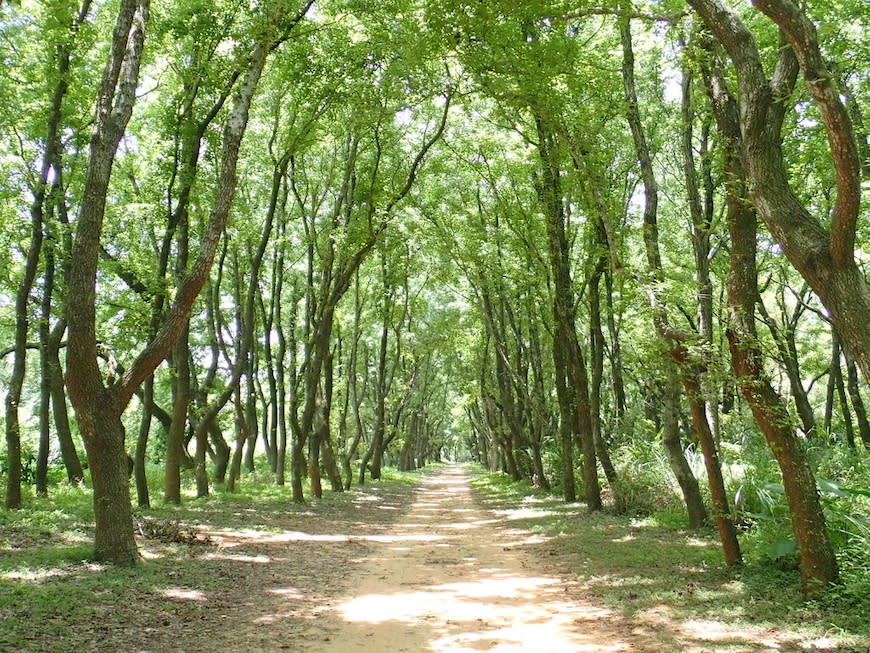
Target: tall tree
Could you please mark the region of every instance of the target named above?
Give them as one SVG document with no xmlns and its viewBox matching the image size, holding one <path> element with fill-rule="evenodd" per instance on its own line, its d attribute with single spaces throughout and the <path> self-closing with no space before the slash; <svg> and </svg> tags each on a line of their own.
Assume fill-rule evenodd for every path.
<svg viewBox="0 0 870 653">
<path fill-rule="evenodd" d="M 802 587 L 805 595 L 812 596 L 826 589 L 838 576 L 837 564 L 828 534 L 815 480 L 802 443 L 795 432 L 783 402 L 766 377 L 755 325 L 755 308 L 758 295 L 756 261 L 757 215 L 749 201 L 749 176 L 745 166 L 745 149 L 741 147 L 742 133 L 737 102 L 728 90 L 722 68 L 714 63 L 707 71 L 707 84 L 721 138 L 726 182 L 726 206 L 731 244 L 731 269 L 728 282 L 729 310 L 728 336 L 733 368 L 742 392 L 781 469 L 783 482 L 791 513 L 792 525 L 799 552 Z M 790 57 L 785 56 L 774 89 L 774 97 L 784 97 L 790 92 L 796 73 L 795 67 L 789 64 Z M 771 108 L 773 122 L 782 123 L 786 105 L 778 104 Z"/>
<path fill-rule="evenodd" d="M 627 107 L 627 119 L 632 133 L 644 187 L 643 236 L 651 280 L 650 297 L 656 333 L 662 345 L 677 364 L 690 409 L 694 431 L 702 447 L 716 523 L 726 563 L 730 565 L 741 563 L 741 554 L 733 516 L 730 509 L 721 468 L 717 443 L 711 430 L 703 401 L 698 362 L 693 361 L 686 343 L 691 337 L 672 327 L 666 305 L 661 296 L 664 274 L 659 243 L 658 212 L 658 184 L 652 164 L 652 156 L 641 119 L 634 76 L 634 59 L 630 18 L 620 18 L 620 25 L 624 57 L 623 74 Z M 684 477 L 681 484 L 689 511 L 697 513 L 691 485 L 680 466 L 674 466 L 674 470 Z"/>
<path fill-rule="evenodd" d="M 833 324 L 866 379 L 870 378 L 870 288 L 855 259 L 855 237 L 861 197 L 860 186 L 861 166 L 852 123 L 842 100 L 836 80 L 822 54 L 815 26 L 802 8 L 790 0 L 753 0 L 753 4 L 780 29 L 789 47 L 781 48 L 779 59 L 772 75 L 766 73 L 762 54 L 754 33 L 738 15 L 719 0 L 688 0 L 727 52 L 737 73 L 741 142 L 745 168 L 753 203 L 759 215 L 788 258 L 813 289 L 830 314 Z M 819 111 L 828 139 L 830 158 L 836 178 L 837 196 L 829 227 L 800 199 L 792 187 L 783 153 L 780 112 L 775 103 L 791 101 L 776 93 L 792 58 L 797 60 L 808 90 Z"/>
<path fill-rule="evenodd" d="M 295 16 L 286 17 L 278 3 L 268 3 L 258 18 L 250 58 L 224 126 L 219 187 L 199 251 L 193 265 L 178 286 L 176 296 L 159 331 L 120 378 L 105 381 L 98 362 L 95 311 L 95 293 L 101 236 L 109 183 L 116 152 L 133 110 L 149 12 L 148 0 L 123 0 L 119 9 L 106 68 L 102 77 L 90 147 L 90 152 L 71 263 L 67 304 L 69 331 L 67 354 L 67 383 L 89 460 L 94 492 L 96 558 L 124 565 L 136 564 L 138 555 L 133 534 L 132 514 L 127 477 L 127 459 L 121 415 L 137 389 L 167 355 L 187 325 L 191 307 L 207 279 L 233 201 L 239 150 L 247 122 L 250 105 L 268 56 L 307 12 L 310 2 Z"/>
</svg>

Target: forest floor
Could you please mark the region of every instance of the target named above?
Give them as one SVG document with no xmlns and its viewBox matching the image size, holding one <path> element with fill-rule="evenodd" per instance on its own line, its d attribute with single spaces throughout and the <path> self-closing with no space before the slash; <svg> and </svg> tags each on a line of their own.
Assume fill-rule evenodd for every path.
<svg viewBox="0 0 870 653">
<path fill-rule="evenodd" d="M 471 487 L 469 470 L 458 465 L 435 468 L 412 482 L 376 483 L 300 509 L 286 510 L 286 499 L 268 506 L 222 500 L 209 511 L 198 509 L 192 544 L 164 544 L 149 538 L 139 542 L 146 562 L 139 570 L 115 570 L 81 562 L 52 569 L 11 571 L 0 576 L 0 595 L 9 588 L 17 595 L 0 609 L 0 651 L 210 652 L 217 651 L 371 652 L 569 652 L 594 651 L 652 652 L 870 650 L 858 639 L 818 637 L 824 626 L 804 631 L 799 626 L 729 618 L 721 592 L 732 592 L 735 601 L 757 602 L 757 611 L 764 612 L 764 598 L 747 598 L 735 589 L 735 576 L 689 562 L 684 570 L 656 569 L 657 580 L 637 569 L 620 569 L 618 549 L 597 548 L 593 539 L 578 544 L 576 537 L 534 529 L 534 520 L 554 514 L 570 520 L 590 519 L 588 530 L 600 532 L 610 546 L 645 550 L 656 568 L 656 547 L 709 546 L 703 539 L 644 540 L 637 530 L 589 515 L 554 498 L 534 497 L 517 505 Z M 616 589 L 622 605 L 601 601 L 601 585 Z M 664 594 L 648 591 L 655 583 L 668 585 Z M 83 587 L 90 587 L 86 606 L 79 597 Z"/>
</svg>

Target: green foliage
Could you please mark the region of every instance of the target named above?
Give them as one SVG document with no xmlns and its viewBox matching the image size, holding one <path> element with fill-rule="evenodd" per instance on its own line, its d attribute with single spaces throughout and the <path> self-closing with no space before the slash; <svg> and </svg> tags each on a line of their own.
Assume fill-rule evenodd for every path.
<svg viewBox="0 0 870 653">
<path fill-rule="evenodd" d="M 638 516 L 662 515 L 662 520 L 671 521 L 669 516 L 679 512 L 681 508 L 681 500 L 668 469 L 668 465 L 664 450 L 658 441 L 642 439 L 634 439 L 613 451 L 613 461 L 618 473 L 618 482 L 614 490 L 614 496 L 619 513 Z"/>
</svg>

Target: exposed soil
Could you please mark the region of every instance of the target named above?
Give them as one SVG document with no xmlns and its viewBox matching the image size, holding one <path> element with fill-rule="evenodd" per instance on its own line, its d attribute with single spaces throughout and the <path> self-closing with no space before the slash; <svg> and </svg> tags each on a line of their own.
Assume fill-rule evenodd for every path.
<svg viewBox="0 0 870 653">
<path fill-rule="evenodd" d="M 221 574 L 237 577 L 230 590 L 215 596 L 186 586 L 180 577 L 177 589 L 166 592 L 166 621 L 144 628 L 133 650 L 145 652 L 183 651 L 237 651 L 411 652 L 520 651 L 548 652 L 595 651 L 643 651 L 643 643 L 613 614 L 590 601 L 541 539 L 514 528 L 481 506 L 472 495 L 464 467 L 444 467 L 415 487 L 391 485 L 369 489 L 355 498 L 353 510 L 273 518 L 267 530 L 212 531 L 208 534 L 217 545 L 199 554 Z"/>
</svg>

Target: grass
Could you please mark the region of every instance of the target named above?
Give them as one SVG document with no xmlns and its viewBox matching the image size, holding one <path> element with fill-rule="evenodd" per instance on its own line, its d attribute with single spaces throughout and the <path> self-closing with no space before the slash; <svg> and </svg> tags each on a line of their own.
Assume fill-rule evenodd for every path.
<svg viewBox="0 0 870 653">
<path fill-rule="evenodd" d="M 845 587 L 834 588 L 823 601 L 803 602 L 796 570 L 759 561 L 732 568 L 725 567 L 716 535 L 712 530 L 688 531 L 676 526 L 673 512 L 643 518 L 601 513 L 590 514 L 579 504 L 566 504 L 524 483 L 514 483 L 502 474 L 480 474 L 472 484 L 485 495 L 487 508 L 508 514 L 522 506 L 513 523 L 550 538 L 586 590 L 600 602 L 614 610 L 659 641 L 663 651 L 684 650 L 692 637 L 720 630 L 724 633 L 715 650 L 834 650 L 864 653 L 870 649 L 870 613 L 867 602 Z M 770 639 L 777 639 L 777 647 L 764 648 Z"/>
</svg>

